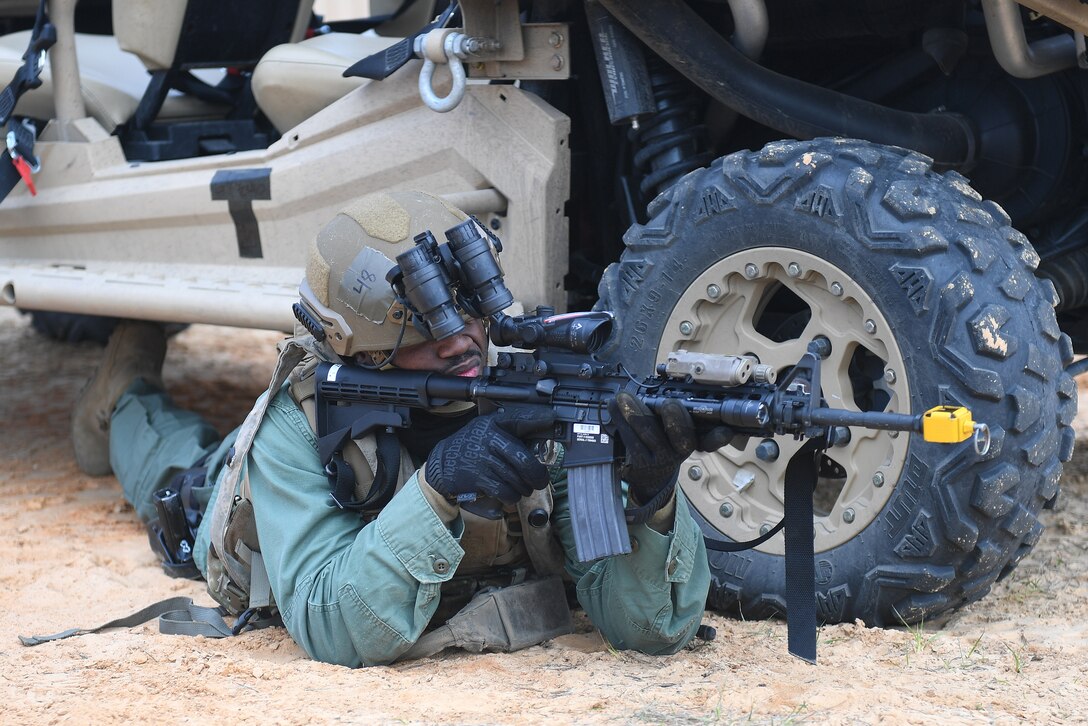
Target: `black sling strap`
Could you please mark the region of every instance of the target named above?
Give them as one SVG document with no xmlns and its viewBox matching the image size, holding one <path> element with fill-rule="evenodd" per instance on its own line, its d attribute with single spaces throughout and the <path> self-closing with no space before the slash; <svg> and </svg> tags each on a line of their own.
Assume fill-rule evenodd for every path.
<svg viewBox="0 0 1088 726">
<path fill-rule="evenodd" d="M 389 502 L 395 492 L 400 466 L 400 442 L 395 433 L 382 429 L 374 429 L 377 452 L 377 465 L 373 482 L 367 496 L 362 500 L 354 499 L 356 479 L 353 471 L 343 456 L 343 447 L 352 444 L 345 430 L 332 436 L 340 436 L 339 446 L 331 451 L 325 470 L 330 483 L 332 501 L 340 508 L 375 515 Z"/>
<path fill-rule="evenodd" d="M 10 83 L 0 93 L 0 128 L 8 126 L 20 97 L 27 91 L 41 86 L 41 72 L 46 50 L 56 43 L 56 29 L 49 20 L 46 10 L 46 0 L 41 0 L 38 9 L 27 50 L 23 56 L 23 63 L 15 73 Z M 6 131 L 7 145 L 0 159 L 0 202 L 5 198 L 21 179 L 25 179 L 33 191 L 30 174 L 39 165 L 33 154 L 35 134 L 32 126 L 27 126 L 20 122 L 12 122 Z"/>
<path fill-rule="evenodd" d="M 826 444 L 823 438 L 814 438 L 805 443 L 787 465 L 785 476 L 784 520 L 785 524 L 785 572 L 788 643 L 789 652 L 812 663 L 816 663 L 817 626 L 815 588 L 813 505 L 813 493 L 817 483 L 819 460 Z"/>
<path fill-rule="evenodd" d="M 18 636 L 23 646 L 33 646 L 48 642 L 94 633 L 113 628 L 135 627 L 158 617 L 160 633 L 193 636 L 201 635 L 210 638 L 221 638 L 236 635 L 246 630 L 257 629 L 279 624 L 279 616 L 259 617 L 260 613 L 255 609 L 248 610 L 238 617 L 233 625 L 228 625 L 224 619 L 222 609 L 195 605 L 189 597 L 174 597 L 157 602 L 129 615 L 92 628 L 74 628 L 50 635 Z"/>
<path fill-rule="evenodd" d="M 817 620 L 816 616 L 813 530 L 813 505 L 812 498 L 817 482 L 820 458 L 827 444 L 824 438 L 813 438 L 803 445 L 787 466 L 785 474 L 784 518 L 760 537 L 742 542 L 726 542 L 704 537 L 707 550 L 726 552 L 736 552 L 750 549 L 764 543 L 780 531 L 785 530 L 785 594 L 787 614 L 788 648 L 790 653 L 810 662 L 816 663 Z"/>
<path fill-rule="evenodd" d="M 786 521 L 785 515 L 777 524 L 765 533 L 754 539 L 741 542 L 727 542 L 704 537 L 705 546 L 709 550 L 723 552 L 738 552 L 754 548 L 767 541 L 784 528 Z"/>
</svg>

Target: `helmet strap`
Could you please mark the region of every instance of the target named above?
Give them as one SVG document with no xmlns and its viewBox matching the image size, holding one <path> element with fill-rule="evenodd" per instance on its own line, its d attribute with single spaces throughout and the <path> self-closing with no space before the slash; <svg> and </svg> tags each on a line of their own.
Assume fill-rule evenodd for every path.
<svg viewBox="0 0 1088 726">
<path fill-rule="evenodd" d="M 408 315 L 402 317 L 401 328 L 393 348 L 391 351 L 369 351 L 365 352 L 365 357 L 369 358 L 369 361 L 363 360 L 361 356 L 355 356 L 355 362 L 361 367 L 368 370 L 379 370 L 392 365 L 396 355 L 401 345 L 406 330 Z"/>
</svg>

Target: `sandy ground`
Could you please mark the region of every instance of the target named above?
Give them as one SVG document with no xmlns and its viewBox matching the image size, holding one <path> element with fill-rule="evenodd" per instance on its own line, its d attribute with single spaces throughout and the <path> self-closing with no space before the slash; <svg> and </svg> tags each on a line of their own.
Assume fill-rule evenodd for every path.
<svg viewBox="0 0 1088 726">
<path fill-rule="evenodd" d="M 68 412 L 74 396 L 102 353 L 94 346 L 51 344 L 29 331 L 26 320 L 9 309 L 0 309 L 0 704 L 0 722 L 14 724 L 111 722 L 204 723 L 448 722 L 467 723 L 575 722 L 726 723 L 858 722 L 869 723 L 1085 722 L 1088 715 L 1088 455 L 1080 450 L 1066 472 L 1063 504 L 1042 516 L 1048 530 L 1036 550 L 984 600 L 956 614 L 940 628 L 878 630 L 852 625 L 824 627 L 819 636 L 819 665 L 813 666 L 787 655 L 783 622 L 740 622 L 707 613 L 719 637 L 671 657 L 658 658 L 610 650 L 584 620 L 579 633 L 514 654 L 448 654 L 392 667 L 352 670 L 309 661 L 281 628 L 249 633 L 227 641 L 160 635 L 153 624 L 33 647 L 21 647 L 16 635 L 96 625 L 172 595 L 191 595 L 198 603 L 212 604 L 199 583 L 169 579 L 160 572 L 143 532 L 113 477 L 89 478 L 76 470 L 67 439 Z M 273 334 L 197 327 L 173 339 L 166 367 L 167 385 L 184 404 L 198 408 L 224 431 L 240 421 L 271 370 Z"/>
</svg>

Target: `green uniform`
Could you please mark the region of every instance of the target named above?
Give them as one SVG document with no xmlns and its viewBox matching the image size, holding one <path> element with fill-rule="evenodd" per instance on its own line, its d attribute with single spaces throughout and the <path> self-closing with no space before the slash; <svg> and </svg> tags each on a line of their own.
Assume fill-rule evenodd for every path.
<svg viewBox="0 0 1088 726">
<path fill-rule="evenodd" d="M 454 576 L 465 551 L 460 546 L 466 523 L 459 514 L 440 516 L 421 487 L 418 472 L 407 481 L 375 520 L 364 527 L 360 517 L 332 506 L 311 427 L 284 387 L 270 405 L 248 455 L 247 466 L 261 551 L 275 598 L 290 635 L 316 660 L 352 666 L 389 663 L 408 649 L 426 629 L 439 603 L 441 584 Z M 577 562 L 563 476 L 553 478 L 555 505 L 552 520 L 566 555 L 566 571 L 576 584 L 578 601 L 612 646 L 655 654 L 675 653 L 693 638 L 703 613 L 710 577 L 703 539 L 678 489 L 673 526 L 665 535 L 643 524 L 628 527 L 637 545 L 632 553 L 584 564 Z M 175 408 L 166 395 L 138 381 L 121 397 L 111 422 L 111 462 L 127 496 L 143 519 L 151 516 L 150 494 L 203 455 L 210 453 L 208 482 L 217 481 L 235 433 L 217 445 L 214 430 L 198 416 Z M 201 571 L 206 571 L 210 518 L 205 518 L 198 533 L 194 556 Z M 212 485 L 199 495 L 212 497 Z"/>
</svg>

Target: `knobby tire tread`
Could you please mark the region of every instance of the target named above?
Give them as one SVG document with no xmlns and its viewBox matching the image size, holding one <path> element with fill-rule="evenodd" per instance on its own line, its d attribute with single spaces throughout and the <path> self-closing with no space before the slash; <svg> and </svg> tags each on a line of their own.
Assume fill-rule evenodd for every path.
<svg viewBox="0 0 1088 726">
<path fill-rule="evenodd" d="M 944 448 L 912 439 L 903 473 L 882 513 L 853 540 L 816 556 L 830 560 L 836 575 L 817 587 L 821 618 L 826 622 L 862 620 L 874 626 L 919 622 L 978 599 L 1027 555 L 1042 533 L 1038 512 L 1057 498 L 1062 464 L 1072 456 L 1077 387 L 1063 369 L 1072 359 L 1072 345 L 1056 324 L 1054 286 L 1033 276 L 1040 257 L 998 204 L 984 200 L 958 172 L 936 173 L 929 158 L 907 150 L 851 140 L 777 141 L 757 151 L 735 153 L 687 175 L 648 205 L 649 223 L 633 226 L 625 236 L 626 252 L 601 278 L 599 308 L 617 312 L 617 328 L 606 354 L 643 373 L 652 370 L 662 326 L 688 283 L 721 258 L 747 247 L 784 243 L 780 237 L 740 240 L 731 228 L 758 229 L 758 224 L 792 224 L 846 246 L 859 282 L 896 326 L 897 343 L 913 357 L 911 408 L 916 411 L 941 403 L 963 403 L 992 428 L 993 444 L 986 457 L 976 457 L 968 445 Z M 781 557 L 751 553 L 710 553 L 713 580 L 708 606 L 750 617 L 765 617 L 784 613 Z M 803 201 L 816 190 L 830 200 L 817 216 Z M 810 243 L 788 243 L 797 249 L 834 254 L 836 247 Z M 930 473 L 926 486 L 905 481 L 912 467 Z M 709 536 L 722 537 L 703 517 L 696 516 Z"/>
</svg>

